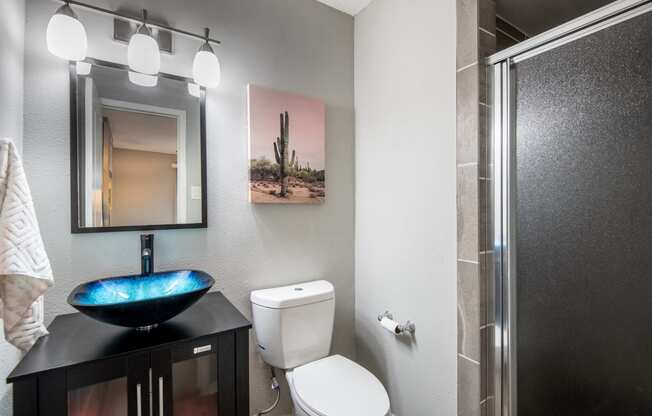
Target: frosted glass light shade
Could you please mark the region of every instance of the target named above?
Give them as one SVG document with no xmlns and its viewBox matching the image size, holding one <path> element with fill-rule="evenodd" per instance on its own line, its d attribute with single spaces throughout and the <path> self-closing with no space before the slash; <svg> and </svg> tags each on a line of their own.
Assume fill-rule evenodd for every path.
<svg viewBox="0 0 652 416">
<path fill-rule="evenodd" d="M 86 58 L 87 46 L 87 36 L 86 31 L 82 23 L 77 19 L 75 14 L 69 6 L 64 5 L 52 16 L 48 24 L 46 32 L 46 38 L 48 50 L 54 55 L 63 59 L 75 61 L 79 61 Z"/>
<path fill-rule="evenodd" d="M 201 49 L 196 53 L 193 63 L 193 76 L 196 83 L 207 88 L 214 88 L 219 85 L 221 76 L 221 70 L 220 63 L 216 55 L 211 51 L 202 49 Z"/>
<path fill-rule="evenodd" d="M 144 74 L 154 75 L 159 73 L 160 68 L 160 52 L 159 47 L 155 39 L 147 34 L 139 33 L 135 33 L 131 38 L 128 47 L 128 66 L 134 71 Z"/>
<path fill-rule="evenodd" d="M 156 86 L 158 81 L 158 77 L 154 75 L 149 75 L 136 72 L 130 70 L 128 75 L 130 82 L 137 85 L 145 87 L 152 87 Z"/>
</svg>

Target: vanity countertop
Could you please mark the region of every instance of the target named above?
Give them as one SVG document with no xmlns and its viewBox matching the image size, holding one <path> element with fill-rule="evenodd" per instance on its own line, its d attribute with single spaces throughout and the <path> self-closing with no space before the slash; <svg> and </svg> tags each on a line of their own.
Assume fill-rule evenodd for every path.
<svg viewBox="0 0 652 416">
<path fill-rule="evenodd" d="M 221 292 L 213 292 L 206 295 L 187 310 L 148 332 L 142 332 L 132 329 L 103 324 L 80 313 L 58 315 L 48 327 L 50 334 L 39 339 L 32 349 L 26 354 L 7 378 L 7 383 L 12 383 L 18 380 L 52 370 L 155 349 L 176 343 L 244 328 L 251 328 L 251 324 L 224 296 Z"/>
</svg>

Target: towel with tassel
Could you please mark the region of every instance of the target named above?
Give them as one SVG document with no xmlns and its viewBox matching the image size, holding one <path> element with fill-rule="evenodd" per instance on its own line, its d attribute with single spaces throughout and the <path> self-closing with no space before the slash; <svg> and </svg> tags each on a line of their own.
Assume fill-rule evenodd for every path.
<svg viewBox="0 0 652 416">
<path fill-rule="evenodd" d="M 43 323 L 43 295 L 47 289 L 53 285 L 53 278 L 49 260 L 44 248 L 29 188 L 20 157 L 15 146 L 11 140 L 4 139 L 0 141 L 0 299 L 2 306 L 0 311 L 4 326 L 5 340 L 24 351 L 29 350 L 39 337 L 48 333 Z"/>
</svg>

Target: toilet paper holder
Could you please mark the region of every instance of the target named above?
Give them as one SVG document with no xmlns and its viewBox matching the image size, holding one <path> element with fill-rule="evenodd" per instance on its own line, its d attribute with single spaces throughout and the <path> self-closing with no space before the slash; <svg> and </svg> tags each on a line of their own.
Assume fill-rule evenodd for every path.
<svg viewBox="0 0 652 416">
<path fill-rule="evenodd" d="M 384 313 L 380 314 L 377 318 L 379 322 L 385 328 L 396 335 L 414 335 L 416 328 L 416 324 L 409 320 L 402 324 L 395 321 L 392 313 L 386 310 Z"/>
</svg>

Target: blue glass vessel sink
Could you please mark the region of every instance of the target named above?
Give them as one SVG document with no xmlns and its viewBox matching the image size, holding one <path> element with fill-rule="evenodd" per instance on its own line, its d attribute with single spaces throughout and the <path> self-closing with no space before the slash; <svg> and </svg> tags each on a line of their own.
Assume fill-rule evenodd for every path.
<svg viewBox="0 0 652 416">
<path fill-rule="evenodd" d="M 216 281 L 206 272 L 191 270 L 164 271 L 147 275 L 135 275 L 107 278 L 93 281 L 77 286 L 68 297 L 68 303 L 76 309 L 92 318 L 107 323 L 124 327 L 149 328 L 172 318 L 188 308 L 203 296 L 212 286 Z"/>
</svg>

